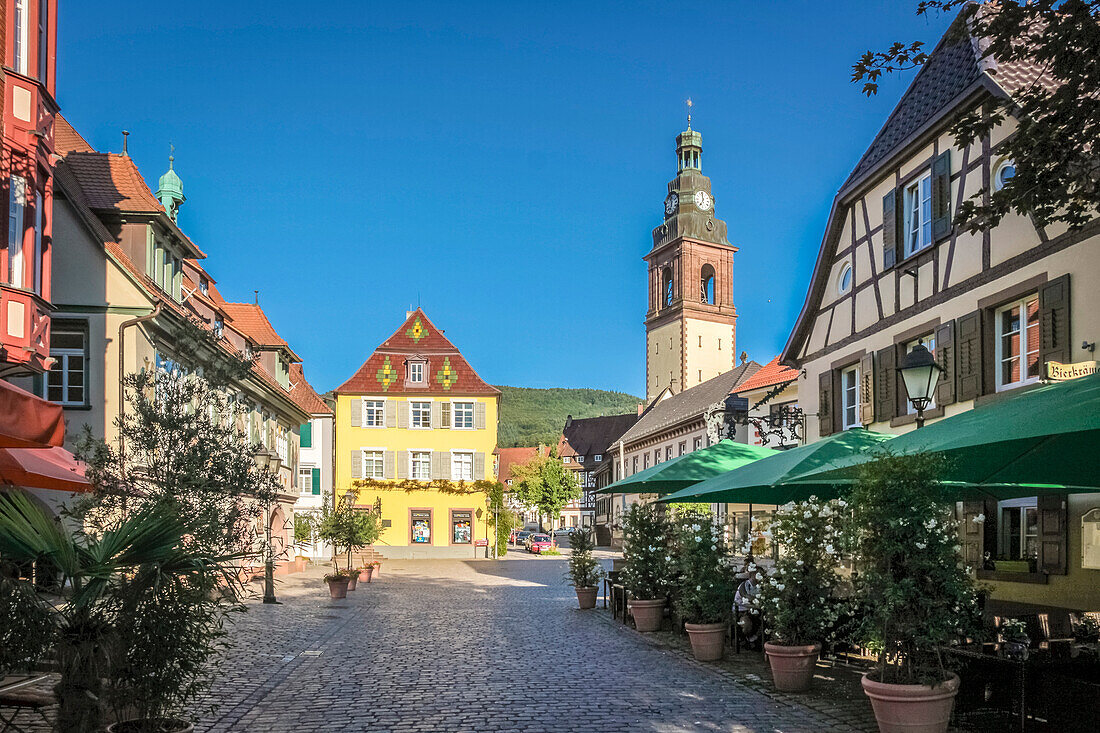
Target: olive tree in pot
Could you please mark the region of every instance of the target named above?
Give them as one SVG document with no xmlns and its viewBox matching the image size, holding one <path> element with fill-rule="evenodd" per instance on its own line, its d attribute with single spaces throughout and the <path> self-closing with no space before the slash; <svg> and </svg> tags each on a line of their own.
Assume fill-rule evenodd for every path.
<svg viewBox="0 0 1100 733">
<path fill-rule="evenodd" d="M 603 569 L 592 554 L 595 547 L 593 530 L 587 528 L 575 528 L 569 534 L 571 551 L 569 559 L 568 577 L 575 589 L 580 609 L 591 609 L 595 607 L 599 581 L 604 575 Z"/>
<path fill-rule="evenodd" d="M 670 527 L 665 508 L 652 504 L 634 504 L 623 516 L 624 538 L 622 581 L 630 597 L 629 606 L 637 631 L 650 632 L 659 630 L 663 621 L 667 595 L 671 580 Z"/>
<path fill-rule="evenodd" d="M 331 598 L 345 598 L 348 590 L 354 590 L 360 571 L 351 567 L 354 551 L 374 544 L 381 535 L 382 529 L 379 514 L 374 508 L 356 507 L 358 490 L 350 490 L 332 507 L 325 506 L 318 520 L 317 535 L 321 540 L 331 543 L 333 547 L 333 573 L 327 574 L 323 580 L 328 584 Z M 343 569 L 339 567 L 338 554 L 346 555 L 346 563 Z"/>
<path fill-rule="evenodd" d="M 723 561 L 727 554 L 723 532 L 711 512 L 699 509 L 689 508 L 677 510 L 673 549 L 673 554 L 677 586 L 673 598 L 673 607 L 685 624 L 695 658 L 701 661 L 717 661 L 723 657 L 725 638 L 736 588 L 732 570 Z"/>
<path fill-rule="evenodd" d="M 767 531 L 781 549 L 770 577 L 764 579 L 760 569 L 750 568 L 762 582 L 752 610 L 764 614 L 766 631 L 769 637 L 765 647 L 775 686 L 780 691 L 797 692 L 809 689 L 824 638 L 836 626 L 840 607 L 832 600 L 841 581 L 839 571 L 841 552 L 846 546 L 848 515 L 845 500 L 821 501 L 811 496 L 807 501 L 788 504 L 778 508 Z"/>
<path fill-rule="evenodd" d="M 961 566 L 953 501 L 937 480 L 943 473 L 943 459 L 933 455 L 895 456 L 886 454 L 863 466 L 851 496 L 860 570 L 856 590 L 864 612 L 859 631 L 865 645 L 880 649 L 877 668 L 863 677 L 862 685 L 871 702 L 882 733 L 941 733 L 947 728 L 959 682 L 958 676 L 945 668 L 941 648 L 975 632 L 980 626 L 977 595 L 968 570 Z"/>
</svg>

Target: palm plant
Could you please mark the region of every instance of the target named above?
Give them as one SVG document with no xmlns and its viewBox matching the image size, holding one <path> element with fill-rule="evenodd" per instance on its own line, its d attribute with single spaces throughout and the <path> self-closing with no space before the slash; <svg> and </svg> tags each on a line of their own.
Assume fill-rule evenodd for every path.
<svg viewBox="0 0 1100 733">
<path fill-rule="evenodd" d="M 0 495 L 0 557 L 17 564 L 36 563 L 56 570 L 56 602 L 43 603 L 23 585 L 24 612 L 45 613 L 49 623 L 41 625 L 36 645 L 39 656 L 52 648 L 62 678 L 55 689 L 59 702 L 57 731 L 100 730 L 111 690 L 144 717 L 164 717 L 179 712 L 198 692 L 202 684 L 166 689 L 163 684 L 118 690 L 128 681 L 155 674 L 161 665 L 180 670 L 178 658 L 164 659 L 173 649 L 171 630 L 159 638 L 161 659 L 144 659 L 134 655 L 135 630 L 145 632 L 135 608 L 135 600 L 161 595 L 164 589 L 186 589 L 207 594 L 215 584 L 237 585 L 234 564 L 240 557 L 212 557 L 196 550 L 187 540 L 189 528 L 180 518 L 156 507 L 132 513 L 96 536 L 66 529 L 21 493 Z M 221 610 L 208 608 L 199 625 L 212 631 L 203 638 L 187 637 L 188 644 L 200 643 L 203 662 L 216 651 Z M 184 665 L 184 679 L 156 678 L 160 683 L 181 684 L 201 678 L 201 665 Z M 0 639 L 10 634 L 9 626 L 19 622 L 21 612 L 0 616 Z M 192 609 L 196 596 L 176 599 Z M 170 603 L 157 611 L 172 610 Z"/>
</svg>

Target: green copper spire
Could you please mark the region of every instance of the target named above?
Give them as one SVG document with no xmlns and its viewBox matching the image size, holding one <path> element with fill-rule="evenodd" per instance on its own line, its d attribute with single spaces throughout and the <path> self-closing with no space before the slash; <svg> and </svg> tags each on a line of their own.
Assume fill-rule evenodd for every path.
<svg viewBox="0 0 1100 733">
<path fill-rule="evenodd" d="M 170 145 L 169 170 L 159 178 L 158 189 L 155 195 L 159 199 L 171 218 L 175 221 L 180 206 L 186 199 L 183 193 L 181 180 L 175 172 L 173 167 L 174 159 L 174 145 Z"/>
</svg>

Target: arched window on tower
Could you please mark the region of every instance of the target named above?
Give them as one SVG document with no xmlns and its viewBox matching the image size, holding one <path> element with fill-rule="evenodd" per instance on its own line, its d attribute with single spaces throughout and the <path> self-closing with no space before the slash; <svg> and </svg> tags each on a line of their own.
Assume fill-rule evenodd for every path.
<svg viewBox="0 0 1100 733">
<path fill-rule="evenodd" d="M 711 304 L 715 304 L 715 270 L 710 264 L 706 264 L 701 268 L 700 291 L 700 299 L 702 303 Z"/>
<path fill-rule="evenodd" d="M 662 271 L 662 295 L 664 306 L 671 306 L 674 298 L 674 293 L 671 267 L 665 267 Z"/>
</svg>

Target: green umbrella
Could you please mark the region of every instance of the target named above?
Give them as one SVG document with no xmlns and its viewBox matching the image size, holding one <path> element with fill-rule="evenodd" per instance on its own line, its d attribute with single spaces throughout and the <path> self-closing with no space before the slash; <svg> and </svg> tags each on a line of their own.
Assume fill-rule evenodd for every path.
<svg viewBox="0 0 1100 733">
<path fill-rule="evenodd" d="M 1097 469 L 1096 457 L 1100 451 L 1100 373 L 1029 390 L 941 420 L 898 437 L 889 444 L 889 452 L 896 454 L 938 453 L 949 459 L 943 484 L 958 487 L 961 498 L 971 495 L 1003 499 L 1045 493 L 1100 492 L 1100 473 Z M 856 455 L 800 478 L 809 481 L 850 480 L 857 474 L 858 465 L 874 456 Z"/>
<path fill-rule="evenodd" d="M 780 452 L 773 449 L 737 443 L 727 439 L 714 445 L 679 456 L 639 472 L 600 489 L 595 493 L 649 493 L 664 494 L 676 491 Z"/>
<path fill-rule="evenodd" d="M 714 477 L 662 498 L 662 502 L 677 502 L 700 501 L 712 503 L 784 504 L 790 501 L 804 499 L 811 495 L 827 498 L 837 493 L 833 482 L 798 484 L 794 482 L 806 474 L 835 464 L 841 459 L 873 449 L 893 436 L 862 429 L 854 429 L 832 435 L 819 441 L 785 451 L 780 451 L 771 456 Z"/>
</svg>

